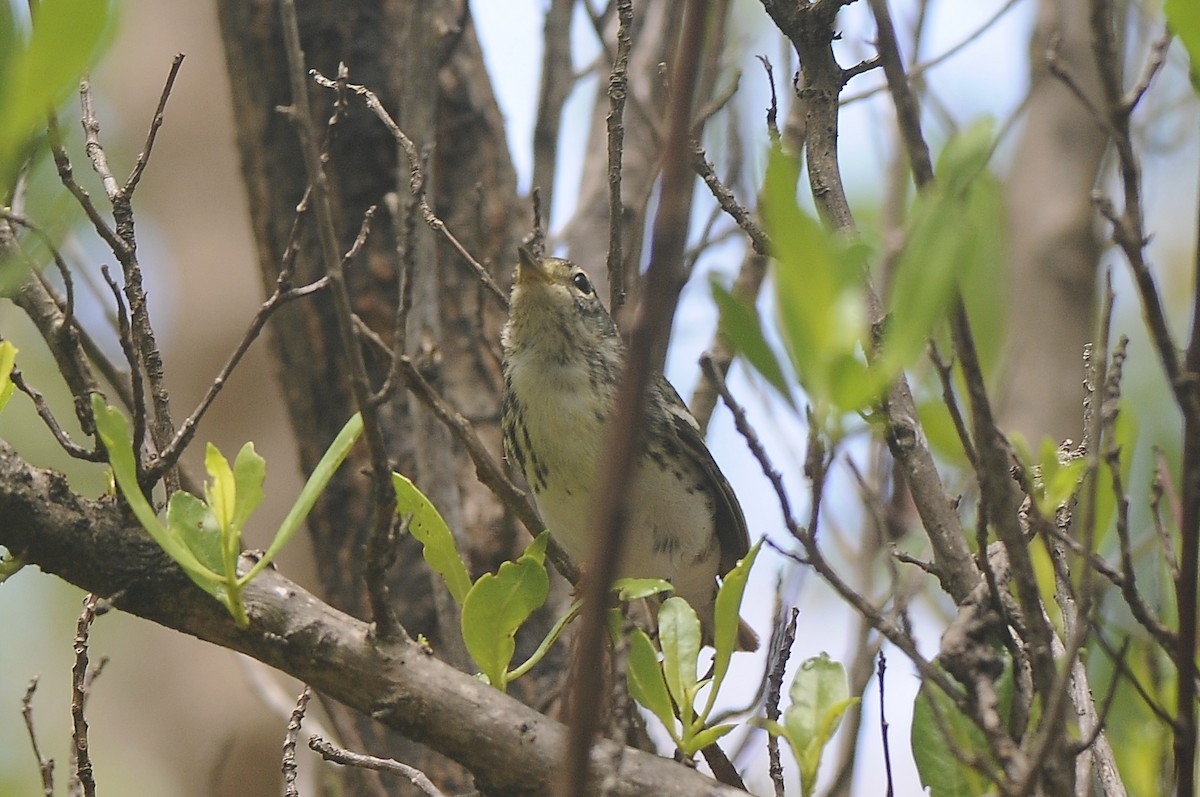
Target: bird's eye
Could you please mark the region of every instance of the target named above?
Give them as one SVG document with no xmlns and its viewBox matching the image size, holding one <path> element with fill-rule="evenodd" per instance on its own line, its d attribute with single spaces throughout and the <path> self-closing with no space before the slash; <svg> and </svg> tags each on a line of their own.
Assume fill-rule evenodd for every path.
<svg viewBox="0 0 1200 797">
<path fill-rule="evenodd" d="M 591 294 L 593 290 L 592 286 L 586 274 L 578 272 L 572 276 L 571 280 L 574 286 L 583 294 Z"/>
</svg>

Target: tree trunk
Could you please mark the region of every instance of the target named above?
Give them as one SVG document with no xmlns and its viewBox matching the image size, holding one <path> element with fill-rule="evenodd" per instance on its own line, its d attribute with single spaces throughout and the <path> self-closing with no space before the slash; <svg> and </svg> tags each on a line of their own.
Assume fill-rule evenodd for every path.
<svg viewBox="0 0 1200 797">
<path fill-rule="evenodd" d="M 1025 124 L 1007 183 L 1009 289 L 1005 378 L 997 381 L 1003 428 L 1020 432 L 1034 443 L 1042 436 L 1079 439 L 1082 430 L 1083 348 L 1092 338 L 1092 312 L 1095 301 L 1095 277 L 1102 245 L 1090 197 L 1108 140 L 1088 110 L 1046 66 L 1046 49 L 1053 36 L 1059 36 L 1059 60 L 1098 107 L 1101 101 L 1095 61 L 1089 47 L 1089 3 L 1085 0 L 1042 0 L 1030 49 L 1031 85 Z"/>
<path fill-rule="evenodd" d="M 394 0 L 326 1 L 301 4 L 301 38 L 308 66 L 332 78 L 345 62 L 351 82 L 369 86 L 420 148 L 429 152 L 430 204 L 473 254 L 507 285 L 520 206 L 501 119 L 469 15 L 458 16 L 458 3 L 423 4 Z M 294 128 L 277 108 L 291 104 L 277 2 L 218 0 L 233 95 L 238 142 L 264 289 L 272 290 L 306 184 Z M 497 301 L 486 296 L 454 251 L 432 235 L 419 218 L 413 238 L 415 307 L 409 319 L 409 351 L 430 381 L 467 417 L 498 455 L 499 383 L 498 363 L 478 341 L 496 342 L 504 314 Z M 409 169 L 390 134 L 361 102 L 355 100 L 333 130 L 328 169 L 342 252 L 349 249 L 368 206 L 379 205 L 366 246 L 346 272 L 355 312 L 386 341 L 392 340 L 400 263 L 395 222 L 384 208 L 389 191 L 407 200 Z M 468 459 L 440 425 L 433 424 L 398 390 L 384 406 L 385 431 L 397 470 L 412 477 L 445 513 L 474 572 L 492 569 L 526 543 L 494 497 L 480 484 Z M 293 304 L 274 317 L 273 335 L 286 402 L 306 474 L 354 409 L 330 300 L 320 296 Z M 321 580 L 332 605 L 366 618 L 361 556 L 371 513 L 365 451 L 358 450 L 324 495 L 308 521 Z M 458 629 L 438 613 L 440 582 L 429 574 L 416 543 L 405 536 L 389 584 L 401 620 L 410 634 L 423 634 L 438 652 L 465 666 Z M 440 763 L 406 745 L 382 745 L 383 727 L 366 720 L 354 723 L 369 753 L 394 756 L 420 768 L 449 790 L 468 787 L 463 777 L 451 778 Z M 301 285 L 321 277 L 314 224 L 302 221 L 294 281 Z M 529 696 L 550 694 L 559 670 L 551 665 L 516 686 Z M 331 115 L 334 94 L 312 83 L 310 112 L 321 130 Z M 388 364 L 374 358 L 375 386 L 381 383 Z"/>
</svg>

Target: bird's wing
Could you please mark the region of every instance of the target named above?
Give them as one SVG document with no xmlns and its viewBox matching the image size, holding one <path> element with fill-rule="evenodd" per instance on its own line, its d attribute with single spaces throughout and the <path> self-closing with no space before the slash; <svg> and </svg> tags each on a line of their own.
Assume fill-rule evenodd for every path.
<svg viewBox="0 0 1200 797">
<path fill-rule="evenodd" d="M 720 576 L 726 574 L 748 552 L 750 543 L 748 529 L 740 504 L 729 483 L 720 470 L 700 433 L 698 424 L 673 388 L 667 382 L 666 387 L 674 401 L 668 401 L 673 425 L 679 441 L 687 455 L 700 467 L 708 481 L 714 486 L 713 494 L 716 514 L 715 523 L 721 553 L 719 569 Z"/>
</svg>

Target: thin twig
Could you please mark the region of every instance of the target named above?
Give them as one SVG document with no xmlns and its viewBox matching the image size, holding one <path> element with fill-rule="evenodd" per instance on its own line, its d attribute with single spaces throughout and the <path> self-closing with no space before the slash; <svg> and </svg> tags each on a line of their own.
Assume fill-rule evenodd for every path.
<svg viewBox="0 0 1200 797">
<path fill-rule="evenodd" d="M 136 158 L 135 164 L 128 177 L 123 189 L 124 194 L 131 195 L 139 183 L 152 151 L 159 130 L 163 124 L 165 107 L 186 54 L 178 53 L 174 58 L 162 91 L 142 150 Z"/>
<path fill-rule="evenodd" d="M 775 624 L 776 632 L 773 636 L 771 647 L 772 658 L 767 681 L 768 686 L 765 708 L 766 718 L 777 722 L 781 714 L 779 707 L 783 682 L 791 649 L 794 643 L 799 610 L 793 607 L 788 612 L 786 623 L 781 620 Z M 769 764 L 769 774 L 775 790 L 776 797 L 784 797 L 786 792 L 778 739 L 775 734 L 767 734 L 767 745 Z M 781 606 L 776 615 L 782 615 Z"/>
<path fill-rule="evenodd" d="M 1165 727 L 1170 728 L 1174 722 L 1171 715 L 1163 706 L 1159 705 L 1151 691 L 1142 684 L 1138 676 L 1129 665 L 1126 660 L 1127 653 L 1130 646 L 1130 641 L 1128 637 L 1122 642 L 1120 650 L 1115 650 L 1105 636 L 1103 630 L 1098 623 L 1093 622 L 1092 629 L 1094 633 L 1093 637 L 1102 650 L 1109 658 L 1117 672 L 1117 676 L 1125 678 L 1133 688 L 1146 706 Z"/>
<path fill-rule="evenodd" d="M 43 757 L 38 742 L 33 720 L 32 699 L 37 688 L 39 679 L 35 677 L 29 683 L 21 702 L 21 711 L 29 740 L 38 763 L 43 792 L 43 797 L 54 797 L 54 786 L 53 782 L 54 760 Z"/>
<path fill-rule="evenodd" d="M 956 55 L 988 31 L 1002 17 L 1021 0 L 1008 0 L 993 15 L 986 20 L 976 29 L 954 45 L 933 58 L 913 66 L 907 70 L 909 81 L 916 81 L 926 72 Z M 843 106 L 869 98 L 888 89 L 886 83 L 857 93 L 847 95 L 841 98 L 840 102 Z"/>
<path fill-rule="evenodd" d="M 693 148 L 692 167 L 701 178 L 719 205 L 747 235 L 756 254 L 766 256 L 773 252 L 772 245 L 766 233 L 754 218 L 754 214 L 737 200 L 732 191 L 718 177 L 713 166 L 707 159 L 705 150 L 697 144 Z"/>
<path fill-rule="evenodd" d="M 424 177 L 414 173 L 410 175 L 413 191 L 424 220 L 429 227 L 444 237 L 460 256 L 490 293 L 503 307 L 508 308 L 508 297 L 484 266 L 475 259 L 466 248 L 429 206 L 424 193 Z M 387 112 L 374 92 L 364 86 L 348 83 L 346 89 L 364 98 L 366 105 L 380 120 L 404 150 L 409 160 L 411 172 L 419 172 L 420 157 L 415 144 L 399 127 Z M 310 70 L 309 74 L 318 85 L 327 88 L 338 89 L 338 83 L 326 77 L 316 70 Z"/>
<path fill-rule="evenodd" d="M 659 207 L 652 228 L 649 261 L 631 329 L 631 338 L 607 435 L 606 453 L 599 470 L 597 493 L 613 499 L 599 503 L 590 521 L 591 538 L 581 620 L 570 676 L 570 709 L 572 713 L 564 765 L 563 795 L 578 795 L 586 792 L 590 778 L 590 752 L 600 713 L 603 673 L 599 666 L 606 632 L 606 597 L 617 574 L 626 528 L 625 494 L 638 453 L 642 409 L 653 372 L 661 372 L 670 327 L 682 285 L 682 257 L 686 246 L 695 177 L 690 171 L 687 144 L 692 134 L 691 121 L 710 11 L 709 3 L 691 0 L 684 7 L 682 28 L 674 57 L 667 111 L 668 129 L 664 150 Z"/>
<path fill-rule="evenodd" d="M 314 294 L 328 287 L 329 281 L 327 275 L 305 286 L 284 290 L 277 284 L 275 291 L 260 307 L 237 345 L 217 375 L 211 382 L 201 400 L 193 411 L 180 426 L 170 444 L 158 454 L 147 474 L 153 480 L 165 468 L 172 467 L 193 439 L 198 425 L 227 382 L 232 373 L 258 336 L 273 313 L 288 302 Z"/>
<path fill-rule="evenodd" d="M 90 592 L 84 599 L 83 608 L 78 620 L 74 646 L 74 664 L 72 668 L 72 689 L 71 708 L 74 769 L 72 783 L 77 783 L 81 786 L 84 797 L 95 797 L 95 784 L 88 740 L 88 725 L 84 714 L 94 674 L 90 675 L 88 668 L 88 640 L 90 627 L 96 615 L 99 597 Z"/>
<path fill-rule="evenodd" d="M 778 104 L 773 67 L 770 61 L 766 56 L 758 55 L 757 58 L 763 67 L 765 72 L 770 93 L 770 101 L 766 113 L 765 121 L 770 142 L 773 147 L 780 147 L 780 132 L 778 126 Z"/>
<path fill-rule="evenodd" d="M 878 666 L 877 670 L 880 717 L 880 729 L 886 777 L 886 789 L 885 794 L 890 797 L 894 794 L 894 790 L 889 740 L 889 724 L 886 718 L 885 683 L 886 663 L 886 654 L 881 650 L 878 656 Z"/>
<path fill-rule="evenodd" d="M 384 640 L 401 638 L 405 635 L 389 598 L 386 571 L 395 554 L 391 533 L 396 498 L 391 483 L 391 468 L 377 410 L 371 401 L 372 391 L 361 346 L 355 333 L 352 308 L 330 200 L 330 189 L 309 111 L 308 84 L 294 0 L 283 0 L 280 6 L 292 99 L 289 115 L 296 125 L 312 195 L 313 207 L 319 235 L 321 254 L 333 301 L 339 338 L 346 358 L 354 399 L 363 420 L 363 433 L 370 457 L 373 515 L 367 539 L 363 573 L 376 634 Z"/>
<path fill-rule="evenodd" d="M 145 443 L 146 419 L 146 407 L 143 396 L 143 377 L 137 355 L 123 296 L 118 285 L 112 277 L 106 265 L 101 265 L 101 273 L 110 290 L 117 313 L 118 327 L 118 339 L 127 363 L 131 380 L 131 389 L 134 400 L 133 413 L 133 444 L 138 454 Z M 137 460 L 140 482 L 142 475 L 142 461 L 139 455 Z"/>
<path fill-rule="evenodd" d="M 424 773 L 417 769 L 391 759 L 384 759 L 352 752 L 335 746 L 319 736 L 314 735 L 309 738 L 309 747 L 327 760 L 341 765 L 361 768 L 398 775 L 407 779 L 417 788 L 428 797 L 446 797 L 434 785 Z"/>
<path fill-rule="evenodd" d="M 546 199 L 547 208 L 552 209 L 556 169 L 558 164 L 558 145 L 564 105 L 575 79 L 567 67 L 572 63 L 572 38 L 570 29 L 575 0 L 551 0 L 544 16 L 542 69 L 538 105 L 533 134 L 533 186 L 540 189 Z"/>
<path fill-rule="evenodd" d="M 86 449 L 74 442 L 57 421 L 41 393 L 27 383 L 21 370 L 15 366 L 11 370 L 10 377 L 15 387 L 30 398 L 33 403 L 37 413 L 60 446 L 69 455 L 74 458 L 90 462 L 107 462 L 105 453 L 94 449 Z"/>
<path fill-rule="evenodd" d="M 90 82 L 84 79 L 80 86 L 83 126 L 85 133 L 85 151 L 94 169 L 101 178 L 112 207 L 115 237 L 120 243 L 110 247 L 121 266 L 124 278 L 124 293 L 128 303 L 130 337 L 138 358 L 131 365 L 132 370 L 141 369 L 148 387 L 152 410 L 147 425 L 155 450 L 160 451 L 168 445 L 175 435 L 161 352 L 158 347 L 142 282 L 142 271 L 138 260 L 132 203 L 133 196 L 138 180 L 132 180 L 124 187 L 118 186 L 99 140 L 99 122 L 94 112 Z M 170 468 L 163 473 L 166 491 L 172 493 L 181 487 L 178 469 Z M 174 64 L 160 103 L 164 105 L 179 67 Z M 156 128 L 162 121 L 156 117 L 147 140 L 152 143 Z M 134 389 L 135 407 L 142 401 L 142 392 Z M 134 171 L 140 177 L 141 169 L 135 166 Z M 143 158 L 148 158 L 149 150 L 142 152 Z M 143 464 L 139 462 L 139 470 L 143 470 Z"/>
<path fill-rule="evenodd" d="M 943 358 L 936 342 L 931 340 L 929 344 L 929 356 L 938 374 L 942 387 L 942 395 L 943 403 L 947 408 L 955 428 L 966 457 L 973 470 L 977 468 L 977 456 L 957 399 L 953 383 L 953 360 L 949 361 Z"/>
<path fill-rule="evenodd" d="M 298 771 L 295 753 L 298 737 L 310 698 L 312 693 L 310 688 L 306 685 L 297 699 L 296 704 L 287 724 L 283 750 L 281 769 L 284 777 L 285 787 L 285 797 L 300 797 L 299 789 L 296 783 Z"/>
<path fill-rule="evenodd" d="M 608 89 L 609 111 L 607 118 L 607 173 L 609 192 L 609 236 L 606 266 L 610 290 L 610 310 L 615 319 L 626 301 L 626 286 L 623 244 L 625 208 L 622 198 L 622 172 L 624 133 L 624 113 L 628 87 L 628 66 L 631 47 L 632 0 L 616 0 L 615 5 L 618 22 L 617 35 L 617 52 L 610 72 Z"/>
</svg>

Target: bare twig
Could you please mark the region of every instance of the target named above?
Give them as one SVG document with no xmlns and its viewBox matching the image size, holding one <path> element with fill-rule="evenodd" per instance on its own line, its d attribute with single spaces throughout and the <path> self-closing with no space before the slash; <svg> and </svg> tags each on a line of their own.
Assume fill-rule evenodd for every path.
<svg viewBox="0 0 1200 797">
<path fill-rule="evenodd" d="M 15 387 L 30 398 L 33 403 L 37 413 L 60 446 L 73 458 L 91 462 L 103 462 L 107 460 L 104 453 L 95 449 L 86 449 L 74 442 L 57 421 L 41 393 L 27 383 L 21 370 L 14 366 L 10 374 L 11 379 Z"/>
<path fill-rule="evenodd" d="M 977 28 L 951 47 L 929 60 L 913 65 L 907 72 L 909 81 L 915 81 L 928 71 L 956 55 L 991 29 L 996 23 L 1001 18 L 1021 0 L 1008 0 Z M 854 94 L 844 95 L 840 101 L 841 105 L 846 105 L 866 99 L 888 89 L 886 83 Z"/>
<path fill-rule="evenodd" d="M 143 462 L 140 453 L 145 443 L 146 421 L 146 409 L 143 390 L 143 374 L 140 366 L 123 297 L 119 287 L 111 275 L 106 265 L 101 265 L 101 273 L 110 290 L 117 313 L 119 343 L 128 365 L 134 402 L 132 409 L 133 415 L 133 444 L 137 453 L 137 466 L 140 483 L 144 477 Z"/>
<path fill-rule="evenodd" d="M 707 159 L 705 150 L 696 144 L 693 148 L 692 165 L 697 174 L 702 178 L 719 205 L 747 235 L 756 254 L 766 256 L 772 253 L 772 245 L 767 235 L 754 218 L 754 214 L 738 201 L 731 190 L 724 184 L 716 174 L 713 166 Z"/>
<path fill-rule="evenodd" d="M 886 789 L 885 794 L 890 797 L 894 794 L 889 738 L 889 724 L 886 718 L 885 683 L 886 655 L 882 650 L 878 655 L 878 666 L 877 670 L 880 717 L 880 729 L 884 758 L 884 762 L 886 777 Z"/>
<path fill-rule="evenodd" d="M 377 410 L 371 401 L 372 391 L 361 346 L 354 331 L 353 314 L 329 196 L 329 187 L 309 110 L 307 75 L 300 41 L 294 0 L 283 0 L 280 7 L 292 95 L 291 117 L 296 125 L 311 189 L 322 257 L 334 304 L 340 341 L 346 357 L 353 395 L 363 421 L 363 433 L 370 456 L 373 515 L 366 546 L 364 577 L 376 633 L 383 639 L 402 637 L 404 633 L 389 599 L 386 571 L 394 556 L 391 532 L 396 497 L 391 482 L 391 468 Z"/>
<path fill-rule="evenodd" d="M 616 56 L 612 63 L 608 86 L 609 112 L 607 119 L 607 173 L 609 192 L 609 234 L 607 260 L 607 271 L 610 289 L 610 310 L 614 318 L 618 317 L 626 298 L 625 269 L 623 245 L 625 208 L 622 198 L 622 169 L 624 134 L 624 113 L 628 87 L 628 65 L 631 46 L 632 0 L 616 0 L 615 5 L 618 20 Z"/>
<path fill-rule="evenodd" d="M 766 125 L 769 138 L 773 146 L 780 146 L 780 133 L 777 120 L 778 116 L 778 104 L 773 67 L 770 61 L 765 55 L 756 56 L 764 68 L 770 93 L 770 102 L 766 112 Z"/>
<path fill-rule="evenodd" d="M 564 67 L 572 64 L 572 39 L 570 27 L 575 0 L 552 0 L 545 13 L 543 29 L 543 53 L 538 106 L 533 134 L 533 186 L 539 188 L 545 197 L 548 210 L 553 208 L 553 195 L 558 156 L 558 144 L 564 104 L 570 92 L 573 80 L 570 70 Z"/>
<path fill-rule="evenodd" d="M 942 387 L 942 395 L 943 403 L 947 408 L 964 451 L 966 457 L 973 469 L 977 466 L 977 456 L 957 399 L 953 383 L 953 361 L 948 361 L 944 359 L 935 341 L 929 341 L 929 356 L 938 374 Z"/>
<path fill-rule="evenodd" d="M 799 611 L 795 607 L 788 610 L 786 621 L 782 621 L 782 606 L 776 613 L 782 622 L 776 622 L 770 650 L 772 654 L 771 664 L 767 681 L 768 685 L 765 709 L 767 718 L 776 722 L 780 716 L 779 707 L 783 681 L 791 649 L 794 642 Z M 785 785 L 777 735 L 767 734 L 767 743 L 769 766 L 769 774 L 774 787 L 776 797 L 785 797 Z"/>
<path fill-rule="evenodd" d="M 39 770 L 43 791 L 43 797 L 54 797 L 54 787 L 53 780 L 54 760 L 43 757 L 38 742 L 33 720 L 32 699 L 38 685 L 38 678 L 32 678 L 21 701 L 21 711 L 28 737 L 31 743 L 34 754 L 38 762 Z"/>
<path fill-rule="evenodd" d="M 113 175 L 104 150 L 99 140 L 99 122 L 94 112 L 90 83 L 87 79 L 81 82 L 82 123 L 85 133 L 85 151 L 94 169 L 101 178 L 112 207 L 114 226 L 113 237 L 119 242 L 116 246 L 106 238 L 122 269 L 124 280 L 124 292 L 129 308 L 129 329 L 138 360 L 130 366 L 135 372 L 140 366 L 149 389 L 152 411 L 147 424 L 155 450 L 162 451 L 175 436 L 161 353 L 158 347 L 142 282 L 142 271 L 138 260 L 132 203 L 133 195 L 145 166 L 158 128 L 162 122 L 162 111 L 178 70 L 181 59 L 177 58 L 172 67 L 147 139 L 147 145 L 125 186 L 119 186 Z M 177 469 L 169 468 L 163 474 L 167 493 L 180 489 L 180 478 Z M 142 400 L 140 390 L 134 390 L 135 408 Z M 106 233 L 97 227 L 103 238 Z"/>
<path fill-rule="evenodd" d="M 591 521 L 592 539 L 578 644 L 571 668 L 571 724 L 564 771 L 563 795 L 583 794 L 589 781 L 589 752 L 596 730 L 604 675 L 598 667 L 605 635 L 606 597 L 617 571 L 624 533 L 624 498 L 637 453 L 642 407 L 653 370 L 661 371 L 668 333 L 682 285 L 682 261 L 692 203 L 694 178 L 689 167 L 687 143 L 691 135 L 691 118 L 709 14 L 708 3 L 689 0 L 684 9 L 684 21 L 673 63 L 659 207 L 652 230 L 649 264 L 631 330 L 631 340 L 618 389 L 603 462 L 599 470 L 598 495 L 609 497 L 597 505 Z"/>
<path fill-rule="evenodd" d="M 327 275 L 305 286 L 283 290 L 281 285 L 277 284 L 275 291 L 260 307 L 237 345 L 218 374 L 212 381 L 198 405 L 180 426 L 175 436 L 167 447 L 161 451 L 147 474 L 154 479 L 162 469 L 172 466 L 191 442 L 199 423 L 251 345 L 261 332 L 269 318 L 277 309 L 294 300 L 311 295 L 328 287 L 329 282 Z"/>
<path fill-rule="evenodd" d="M 440 218 L 435 214 L 425 198 L 423 175 L 419 175 L 421 162 L 417 148 L 410 138 L 404 133 L 386 111 L 374 92 L 362 85 L 346 84 L 346 89 L 364 98 L 367 106 L 380 120 L 404 150 L 409 160 L 414 196 L 418 202 L 423 219 L 430 228 L 442 235 L 461 257 L 493 297 L 504 307 L 508 307 L 508 297 L 484 266 L 477 261 Z M 338 89 L 338 81 L 331 80 L 315 70 L 310 70 L 309 74 L 318 85 L 328 88 Z"/>
<path fill-rule="evenodd" d="M 311 695 L 311 689 L 306 685 L 301 692 L 287 724 L 287 728 L 283 745 L 283 751 L 281 769 L 284 777 L 285 787 L 285 797 L 299 797 L 300 793 L 296 783 L 298 771 L 295 754 L 298 737 Z"/>
<path fill-rule="evenodd" d="M 74 769 L 72 779 L 72 792 L 75 783 L 79 784 L 85 797 L 95 797 L 95 784 L 88 740 L 88 726 L 85 716 L 85 710 L 95 672 L 89 672 L 88 641 L 90 627 L 96 615 L 99 597 L 90 592 L 84 599 L 83 608 L 78 620 L 74 646 L 75 657 L 72 672 L 72 692 L 71 707 Z M 103 666 L 103 659 L 97 670 Z"/>
<path fill-rule="evenodd" d="M 417 788 L 428 797 L 445 797 L 444 793 L 437 789 L 425 774 L 419 770 L 391 759 L 383 759 L 372 756 L 355 753 L 335 746 L 319 736 L 314 735 L 309 738 L 309 747 L 327 760 L 345 766 L 356 767 L 393 774 L 406 778 Z"/>
<path fill-rule="evenodd" d="M 124 194 L 131 195 L 137 187 L 148 161 L 156 139 L 157 134 L 163 123 L 165 107 L 185 56 L 183 53 L 178 53 L 174 58 L 158 102 L 142 151 L 137 157 L 135 164 L 122 189 Z"/>
</svg>

